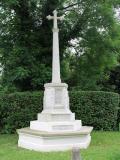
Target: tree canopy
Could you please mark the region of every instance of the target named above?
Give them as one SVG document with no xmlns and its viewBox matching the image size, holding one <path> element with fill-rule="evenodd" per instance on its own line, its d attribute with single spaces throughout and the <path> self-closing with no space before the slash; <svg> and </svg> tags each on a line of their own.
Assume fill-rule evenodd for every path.
<svg viewBox="0 0 120 160">
<path fill-rule="evenodd" d="M 1 56 L 0 59 L 1 65 L 3 69 L 2 72 L 1 83 L 3 88 L 7 90 L 16 90 L 20 91 L 33 90 L 38 90 L 43 88 L 43 84 L 51 81 L 52 48 L 52 22 L 48 21 L 46 18 L 47 15 L 52 14 L 53 10 L 57 9 L 59 11 L 59 15 L 65 15 L 65 20 L 59 23 L 60 33 L 60 46 L 61 68 L 62 80 L 68 82 L 72 88 L 78 86 L 83 90 L 95 90 L 99 88 L 98 83 L 101 77 L 104 77 L 104 73 L 105 69 L 109 69 L 117 64 L 120 50 L 119 44 L 120 40 L 119 24 L 115 16 L 115 8 L 119 7 L 120 3 L 118 0 L 108 0 L 104 1 L 94 0 L 45 0 L 44 1 L 40 0 L 0 0 L 0 48 L 0 52 Z"/>
</svg>

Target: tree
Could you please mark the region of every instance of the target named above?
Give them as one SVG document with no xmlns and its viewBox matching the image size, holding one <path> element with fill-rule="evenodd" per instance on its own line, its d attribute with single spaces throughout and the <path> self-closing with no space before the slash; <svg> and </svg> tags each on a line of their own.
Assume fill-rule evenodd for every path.
<svg viewBox="0 0 120 160">
<path fill-rule="evenodd" d="M 110 67 L 114 64 L 116 60 L 117 54 L 119 51 L 117 42 L 118 34 L 116 28 L 116 21 L 114 17 L 114 13 L 113 6 L 116 7 L 120 3 L 117 1 L 107 1 L 103 2 L 90 0 L 87 1 L 83 0 L 76 0 L 72 1 L 64 0 L 59 1 L 49 0 L 42 1 L 34 0 L 1 0 L 0 3 L 1 8 L 0 17 L 1 22 L 0 29 L 1 34 L 0 39 L 0 43 L 1 63 L 3 67 L 2 81 L 2 85 L 8 89 L 16 88 L 16 89 L 21 91 L 30 90 L 35 90 L 42 89 L 45 82 L 49 82 L 51 79 L 52 35 L 51 28 L 52 30 L 52 22 L 48 22 L 46 18 L 47 15 L 52 14 L 52 11 L 57 8 L 59 10 L 59 14 L 66 14 L 64 22 L 60 23 L 60 46 L 61 60 L 62 70 L 61 68 L 63 79 L 67 80 L 72 86 L 79 85 L 83 89 L 88 89 L 95 88 L 97 81 L 101 75 L 105 67 Z M 67 51 L 71 49 L 70 48 L 74 47 L 75 53 Z M 73 41 L 76 41 L 75 46 L 74 46 Z M 66 77 L 65 73 L 69 73 Z M 90 82 L 87 81 L 89 77 Z M 81 56 L 79 55 L 84 54 Z"/>
<path fill-rule="evenodd" d="M 73 44 L 73 46 L 75 50 L 74 63 L 75 68 L 72 77 L 72 83 L 71 85 L 77 84 L 78 88 L 82 90 L 99 90 L 103 88 L 100 84 L 99 86 L 99 80 L 103 77 L 105 69 L 109 70 L 117 64 L 117 57 L 119 56 L 120 50 L 119 43 L 120 45 L 120 39 L 119 41 L 120 34 L 119 29 L 119 25 L 117 21 L 113 16 L 114 15 L 113 5 L 107 2 L 102 3 L 94 2 L 95 6 L 95 10 L 93 9 L 87 13 L 91 14 L 87 22 L 86 28 L 85 25 L 81 32 L 80 38 L 76 39 L 78 44 L 74 46 Z"/>
</svg>

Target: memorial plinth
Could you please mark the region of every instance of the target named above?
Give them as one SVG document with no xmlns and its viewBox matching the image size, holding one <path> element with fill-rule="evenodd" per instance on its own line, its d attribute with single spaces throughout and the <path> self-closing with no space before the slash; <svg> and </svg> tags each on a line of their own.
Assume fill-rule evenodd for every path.
<svg viewBox="0 0 120 160">
<path fill-rule="evenodd" d="M 52 83 L 48 83 L 44 85 L 45 89 L 44 93 L 43 106 L 43 111 L 40 113 L 38 113 L 37 120 L 33 121 L 30 122 L 30 127 L 28 128 L 19 129 L 18 132 L 19 135 L 18 146 L 21 147 L 28 149 L 39 151 L 62 151 L 70 149 L 74 147 L 75 146 L 79 147 L 81 149 L 86 148 L 90 145 L 91 138 L 90 134 L 93 128 L 92 127 L 82 126 L 82 124 L 81 120 L 75 120 L 75 114 L 70 111 L 69 103 L 68 86 L 67 84 L 63 83 L 61 83 L 60 74 L 60 69 L 59 48 L 59 40 L 58 36 L 59 30 L 57 26 L 57 20 L 61 20 L 64 18 L 62 17 L 57 17 L 57 11 L 54 11 L 54 16 L 50 16 L 46 17 L 50 20 L 51 19 L 55 20 L 54 21 L 53 36 L 53 52 L 52 73 Z"/>
</svg>

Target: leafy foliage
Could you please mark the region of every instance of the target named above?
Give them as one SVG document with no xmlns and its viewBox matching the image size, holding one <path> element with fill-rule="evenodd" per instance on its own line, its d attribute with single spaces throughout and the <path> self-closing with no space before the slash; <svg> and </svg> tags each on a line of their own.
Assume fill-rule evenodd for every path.
<svg viewBox="0 0 120 160">
<path fill-rule="evenodd" d="M 42 100 L 43 96 L 42 93 L 32 93 L 28 92 L 24 93 L 21 93 L 17 92 L 19 93 L 9 94 L 1 94 L 0 97 L 1 102 L 0 107 L 0 115 L 1 119 L 0 124 L 2 132 L 7 133 L 11 133 L 15 132 L 17 128 L 19 128 L 29 126 L 29 122 L 32 120 L 36 119 L 36 117 L 37 113 L 42 111 Z"/>
<path fill-rule="evenodd" d="M 81 91 L 83 92 L 77 91 L 72 91 L 71 93 L 70 91 L 71 103 L 71 107 L 72 111 L 76 113 L 76 117 L 77 119 L 81 119 L 83 123 L 83 125 L 88 125 L 93 126 L 95 130 L 116 130 L 117 128 L 117 116 L 119 104 L 119 95 L 115 93 L 110 92 L 96 91 Z"/>
<path fill-rule="evenodd" d="M 81 119 L 83 123 L 83 125 L 89 125 L 94 126 L 94 129 L 99 130 L 115 130 L 117 127 L 117 115 L 119 102 L 119 98 L 118 94 L 107 92 L 87 92 L 74 91 L 70 92 L 70 106 L 72 110 L 76 113 L 76 117 L 77 119 Z M 16 129 L 29 126 L 29 122 L 32 120 L 36 119 L 37 113 L 41 113 L 43 104 L 42 106 L 43 93 L 39 92 L 32 92 L 34 93 L 26 92 L 22 92 L 24 93 L 16 92 L 18 93 L 8 94 L 0 94 L 0 123 L 1 129 L 0 127 L 0 132 L 5 133 L 12 133 L 16 131 Z"/>
<path fill-rule="evenodd" d="M 2 65 L 3 69 L 2 80 L 2 84 L 3 88 L 11 91 L 16 90 L 21 91 L 42 89 L 45 82 L 49 82 L 51 80 L 52 42 L 52 22 L 47 20 L 46 17 L 47 15 L 52 14 L 53 9 L 58 9 L 60 15 L 65 13 L 65 20 L 61 23 L 59 23 L 60 27 L 60 40 L 61 66 L 62 79 L 68 81 L 71 86 L 79 86 L 83 89 L 96 89 L 97 85 L 97 82 L 103 73 L 104 69 L 107 67 L 112 67 L 116 62 L 117 56 L 119 52 L 119 36 L 117 28 L 118 25 L 114 15 L 113 5 L 114 8 L 118 6 L 120 2 L 112 0 L 108 1 L 78 0 L 70 1 L 72 0 L 55 0 L 57 1 L 51 0 L 40 1 L 36 0 L 1 0 L 0 3 L 1 12 L 0 13 L 0 22 L 1 20 L 0 29 L 0 51 L 1 57 L 0 61 Z M 74 44 L 74 40 L 76 43 Z"/>
</svg>

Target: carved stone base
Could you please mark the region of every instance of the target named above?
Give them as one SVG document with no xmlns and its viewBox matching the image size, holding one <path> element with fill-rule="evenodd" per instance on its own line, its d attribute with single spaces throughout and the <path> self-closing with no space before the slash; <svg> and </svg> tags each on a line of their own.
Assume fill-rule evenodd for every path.
<svg viewBox="0 0 120 160">
<path fill-rule="evenodd" d="M 89 146 L 91 139 L 91 138 L 90 134 L 93 128 L 91 127 L 80 127 L 82 128 L 78 131 L 68 132 L 62 133 L 64 132 L 59 133 L 55 132 L 46 132 L 31 130 L 30 128 L 26 128 L 18 130 L 17 131 L 19 135 L 19 137 L 18 146 L 24 148 L 37 151 L 41 151 L 45 152 L 52 151 L 61 151 L 70 150 L 76 146 L 80 148 L 81 149 L 85 149 Z"/>
<path fill-rule="evenodd" d="M 47 122 L 31 121 L 30 124 L 30 129 L 35 130 L 41 131 L 56 132 L 60 132 L 75 131 L 80 130 L 81 126 L 81 121 L 79 120 L 75 120 L 77 121 L 69 121 L 71 122 L 67 121 L 63 122 L 64 121 L 60 122 L 55 122 L 57 121 L 53 122 L 55 121 L 51 122 Z"/>
<path fill-rule="evenodd" d="M 44 93 L 43 108 L 43 112 L 48 113 L 56 111 L 60 111 L 59 112 L 63 110 L 65 111 L 63 112 L 70 112 L 69 106 L 69 102 L 68 89 L 67 91 L 68 85 L 64 83 L 48 83 L 44 85 L 45 89 Z"/>
<path fill-rule="evenodd" d="M 52 122 L 53 120 L 53 122 L 57 121 L 55 122 L 64 121 L 74 121 L 75 119 L 75 114 L 69 111 L 68 113 L 66 110 L 61 111 L 55 110 L 51 112 L 52 111 L 50 111 L 46 113 L 46 112 L 39 113 L 38 116 L 38 121 L 43 122 Z"/>
<path fill-rule="evenodd" d="M 75 120 L 75 114 L 70 111 L 69 104 L 69 100 L 68 91 L 67 89 L 68 85 L 64 83 L 47 83 L 49 84 L 45 84 L 45 88 L 43 104 L 43 109 L 42 113 L 38 113 L 37 120 L 33 121 L 30 122 L 30 128 L 27 128 L 18 130 L 19 138 L 18 145 L 21 147 L 28 149 L 39 151 L 62 151 L 70 149 L 72 149 L 74 145 L 75 147 L 77 144 L 79 148 L 87 148 L 91 140 L 91 138 L 90 134 L 93 128 L 91 127 L 83 127 L 81 121 L 82 120 Z"/>
</svg>

